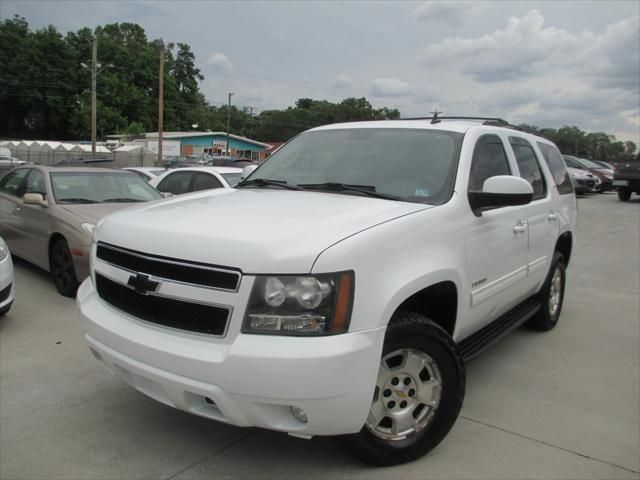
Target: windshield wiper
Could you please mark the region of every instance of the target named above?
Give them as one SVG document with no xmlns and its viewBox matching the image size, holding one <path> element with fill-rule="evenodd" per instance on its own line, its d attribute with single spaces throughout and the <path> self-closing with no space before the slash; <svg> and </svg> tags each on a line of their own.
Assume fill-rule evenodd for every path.
<svg viewBox="0 0 640 480">
<path fill-rule="evenodd" d="M 96 201 L 85 198 L 63 198 L 58 200 L 59 204 L 60 202 L 79 203 L 83 203 L 88 204 L 99 203 Z"/>
<path fill-rule="evenodd" d="M 111 198 L 102 200 L 102 203 L 127 203 L 137 202 L 141 202 L 145 201 L 143 200 L 132 198 L 122 197 L 124 198 Z"/>
<path fill-rule="evenodd" d="M 256 178 L 243 181 L 237 184 L 235 188 L 239 188 L 247 186 L 255 186 L 262 187 L 275 186 L 284 188 L 292 190 L 301 190 L 301 188 L 295 185 L 289 185 L 286 181 L 282 180 L 276 180 L 260 178 Z"/>
<path fill-rule="evenodd" d="M 326 182 L 328 183 L 310 184 L 299 184 L 299 187 L 304 189 L 337 192 L 355 192 L 372 197 L 393 200 L 399 200 L 400 197 L 384 193 L 376 192 L 376 187 L 371 185 L 353 185 L 334 182 Z"/>
</svg>

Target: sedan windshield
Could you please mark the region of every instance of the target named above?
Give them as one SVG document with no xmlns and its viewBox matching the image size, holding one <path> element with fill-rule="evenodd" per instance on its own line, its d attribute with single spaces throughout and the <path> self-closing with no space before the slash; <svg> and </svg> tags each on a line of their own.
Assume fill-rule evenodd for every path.
<svg viewBox="0 0 640 480">
<path fill-rule="evenodd" d="M 100 172 L 68 172 L 52 172 L 50 176 L 53 192 L 56 203 L 64 204 L 79 203 L 115 203 L 144 202 L 162 198 L 160 193 L 133 173 L 115 172 L 108 171 Z"/>
<path fill-rule="evenodd" d="M 444 203 L 450 198 L 463 134 L 454 132 L 399 128 L 355 128 L 313 131 L 302 134 L 284 146 L 244 182 L 238 186 L 248 188 L 282 188 L 282 184 L 306 190 L 327 192 L 336 194 L 357 195 L 421 203 Z"/>
</svg>

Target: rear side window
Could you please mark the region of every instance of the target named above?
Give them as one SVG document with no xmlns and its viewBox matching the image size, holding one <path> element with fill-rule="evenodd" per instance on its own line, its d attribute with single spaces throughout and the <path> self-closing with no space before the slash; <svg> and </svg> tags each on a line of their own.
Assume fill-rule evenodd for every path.
<svg viewBox="0 0 640 480">
<path fill-rule="evenodd" d="M 14 196 L 19 196 L 20 192 L 19 191 L 23 181 L 29 170 L 25 168 L 13 171 L 7 174 L 0 182 L 0 192 L 7 194 Z"/>
<path fill-rule="evenodd" d="M 529 182 L 533 188 L 533 201 L 544 198 L 547 192 L 546 185 L 535 153 L 530 143 L 524 139 L 519 137 L 509 137 L 509 141 L 513 150 L 520 172 L 520 176 Z"/>
<path fill-rule="evenodd" d="M 468 191 L 481 191 L 485 180 L 491 177 L 501 175 L 511 175 L 510 169 L 502 140 L 496 135 L 488 134 L 480 137 L 477 142 L 473 153 Z"/>
<path fill-rule="evenodd" d="M 570 194 L 574 192 L 573 186 L 562 156 L 556 147 L 547 144 L 538 142 L 536 142 L 551 173 L 559 194 Z"/>
<path fill-rule="evenodd" d="M 182 172 L 178 171 L 170 174 L 159 183 L 158 190 L 162 192 L 169 192 L 175 195 L 177 195 L 189 192 L 189 187 L 193 176 L 193 172 Z"/>
<path fill-rule="evenodd" d="M 219 188 L 223 187 L 222 183 L 213 175 L 206 173 L 197 173 L 194 182 L 193 191 L 199 191 L 203 190 Z"/>
</svg>

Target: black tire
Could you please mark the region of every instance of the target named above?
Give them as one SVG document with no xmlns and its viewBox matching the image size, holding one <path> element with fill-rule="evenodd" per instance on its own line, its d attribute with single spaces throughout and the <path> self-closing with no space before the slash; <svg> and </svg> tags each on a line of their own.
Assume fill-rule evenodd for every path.
<svg viewBox="0 0 640 480">
<path fill-rule="evenodd" d="M 620 201 L 629 201 L 632 193 L 630 189 L 623 187 L 619 187 L 618 190 L 618 197 Z"/>
<path fill-rule="evenodd" d="M 73 260 L 65 239 L 58 239 L 51 250 L 50 261 L 51 269 L 56 287 L 59 293 L 64 296 L 74 298 L 76 294 L 79 284 L 73 263 Z"/>
<path fill-rule="evenodd" d="M 539 293 L 540 308 L 536 315 L 527 323 L 532 327 L 538 330 L 544 331 L 548 331 L 552 329 L 557 325 L 559 317 L 561 313 L 564 297 L 566 277 L 566 262 L 563 255 L 555 251 L 550 270 L 544 283 Z M 558 283 L 560 287 L 559 298 L 555 299 L 558 301 L 555 310 L 552 306 L 551 296 L 553 287 L 557 294 Z M 554 277 L 557 271 L 560 280 L 554 284 Z"/>
<path fill-rule="evenodd" d="M 427 415 L 429 419 L 422 429 L 413 432 L 400 439 L 386 439 L 372 432 L 367 424 L 356 434 L 341 436 L 340 440 L 348 451 L 359 460 L 370 465 L 381 466 L 397 465 L 411 461 L 423 456 L 439 444 L 451 429 L 459 414 L 465 394 L 465 369 L 455 343 L 441 327 L 422 315 L 399 310 L 393 317 L 386 331 L 382 358 L 401 349 L 425 353 L 437 366 L 441 380 L 439 392 L 439 400 L 434 412 Z M 373 396 L 376 401 L 376 395 L 384 395 L 377 386 Z M 415 419 L 417 411 L 428 407 L 418 407 L 411 413 Z M 421 372 L 419 381 L 423 381 Z"/>
</svg>

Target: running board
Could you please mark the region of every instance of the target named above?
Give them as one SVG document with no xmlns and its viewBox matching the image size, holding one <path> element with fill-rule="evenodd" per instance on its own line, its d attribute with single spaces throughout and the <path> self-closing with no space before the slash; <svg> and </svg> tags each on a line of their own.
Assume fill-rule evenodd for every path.
<svg viewBox="0 0 640 480">
<path fill-rule="evenodd" d="M 460 342 L 458 346 L 464 362 L 468 361 L 480 353 L 494 343 L 512 331 L 520 326 L 536 314 L 540 307 L 540 305 L 535 296 L 526 300 L 502 316 Z"/>
</svg>

